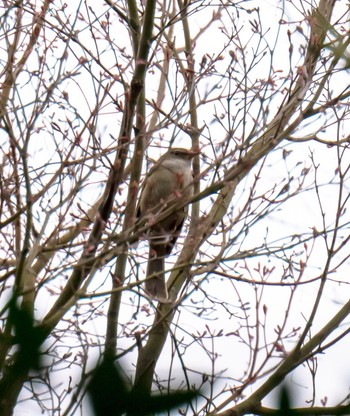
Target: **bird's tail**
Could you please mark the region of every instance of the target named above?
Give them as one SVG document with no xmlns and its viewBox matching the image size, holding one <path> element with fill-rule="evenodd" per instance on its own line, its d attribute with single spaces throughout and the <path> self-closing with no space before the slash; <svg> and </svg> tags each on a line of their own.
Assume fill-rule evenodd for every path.
<svg viewBox="0 0 350 416">
<path fill-rule="evenodd" d="M 165 245 L 161 244 L 150 244 L 148 265 L 147 270 L 145 286 L 145 291 L 153 298 L 159 301 L 163 302 L 167 300 L 168 295 L 165 281 L 164 266 L 164 260 L 166 253 L 166 249 Z M 149 277 L 153 275 L 153 277 Z"/>
</svg>

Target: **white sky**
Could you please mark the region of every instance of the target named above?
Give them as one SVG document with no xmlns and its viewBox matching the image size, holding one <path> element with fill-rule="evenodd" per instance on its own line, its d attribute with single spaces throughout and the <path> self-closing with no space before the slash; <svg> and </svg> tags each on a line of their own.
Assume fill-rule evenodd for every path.
<svg viewBox="0 0 350 416">
<path fill-rule="evenodd" d="M 335 218 L 338 192 L 336 184 L 330 185 L 337 167 L 336 148 L 328 148 L 312 142 L 288 144 L 287 149 L 293 151 L 284 161 L 281 148 L 271 153 L 265 163 L 265 167 L 257 189 L 261 195 L 276 195 L 269 191 L 277 184 L 281 190 L 288 179 L 288 174 L 294 175 L 290 185 L 297 187 L 304 168 L 312 168 L 310 154 L 314 154 L 315 164 L 319 165 L 317 176 L 327 226 L 331 226 Z M 214 363 L 218 371 L 226 370 L 222 377 L 230 377 L 215 384 L 218 391 L 223 382 L 233 386 L 243 376 L 249 356 L 249 348 L 239 342 L 233 333 L 238 330 L 244 332 L 245 328 L 239 328 L 243 321 L 231 317 L 217 305 L 206 320 L 193 314 L 193 301 L 202 299 L 200 291 L 185 302 L 178 321 L 180 328 L 176 332 L 179 338 L 187 332 L 192 333 L 201 333 L 207 329 L 214 332 L 223 328 L 225 336 L 204 341 L 209 349 L 213 341 L 220 355 Z M 311 188 L 292 199 L 286 204 L 253 226 L 246 236 L 240 238 L 240 251 L 260 245 L 266 236 L 268 241 L 276 241 L 294 233 L 312 232 L 312 227 L 322 230 L 322 218 L 315 191 Z M 263 310 L 254 310 L 255 296 L 263 296 L 261 303 L 267 305 L 267 318 L 266 335 L 271 343 L 274 339 L 274 328 L 282 323 L 290 294 L 290 288 L 267 287 L 263 289 L 211 275 L 201 285 L 212 296 L 227 302 L 234 313 L 243 316 L 238 295 L 243 302 L 250 303 L 249 322 L 253 326 L 256 313 L 263 319 Z M 329 405 L 337 403 L 348 391 L 350 362 L 347 338 L 326 354 L 318 357 L 318 369 L 316 406 L 325 395 L 329 397 Z M 294 22 L 300 18 L 295 6 L 289 3 L 271 0 L 242 4 L 244 8 L 259 6 L 262 23 L 266 32 L 263 41 L 279 52 L 273 54 L 273 68 L 281 71 L 281 79 L 289 70 L 288 52 L 289 44 L 283 25 L 278 36 L 278 43 L 274 46 L 281 16 L 281 6 L 285 7 L 284 19 Z M 349 297 L 348 276 L 349 263 L 347 260 L 333 277 L 336 282 L 330 282 L 310 334 L 318 331 Z M 69 95 L 69 100 L 79 111 L 82 118 L 86 117 L 96 94 L 96 83 L 92 83 L 89 77 L 82 70 L 80 75 L 61 86 Z M 201 140 L 203 153 L 210 161 L 213 156 L 208 138 L 215 138 L 216 144 L 225 140 L 225 130 L 216 123 L 212 123 L 214 112 L 225 113 L 224 102 L 215 101 L 210 104 L 198 108 L 199 125 L 206 125 Z M 286 333 L 299 325 L 303 325 L 313 303 L 319 283 L 304 286 L 297 290 L 290 312 Z M 196 45 L 196 71 L 204 53 L 214 56 L 224 49 L 227 39 L 218 23 L 206 35 L 199 38 Z M 115 107 L 111 104 L 102 110 L 97 125 L 98 133 L 103 142 L 111 144 L 118 133 L 119 124 L 115 122 Z M 243 268 L 242 262 L 234 262 L 228 264 L 234 275 L 242 273 L 246 277 L 259 278 L 259 273 L 254 269 L 258 264 L 275 265 L 276 269 L 271 275 L 271 280 L 279 280 L 282 264 L 272 256 L 248 260 L 252 277 Z M 146 310 L 139 310 L 136 319 L 132 316 L 138 308 L 130 301 L 130 293 L 125 293 L 122 322 L 128 323 L 128 330 L 139 329 L 152 322 L 153 316 L 147 316 Z M 290 378 L 298 397 L 298 405 L 304 405 L 311 395 L 310 371 L 303 367 L 294 372 Z M 195 343 L 189 347 L 184 359 L 190 369 L 211 372 L 211 362 L 200 345 Z M 326 251 L 324 243 L 319 239 L 312 250 L 305 278 L 309 279 L 319 274 L 324 264 Z M 74 119 L 74 115 L 57 106 L 46 109 L 40 122 L 44 126 L 49 126 L 52 120 Z M 31 151 L 52 156 L 52 144 L 45 137 L 45 130 L 38 130 L 37 137 L 33 137 Z M 255 14 L 241 12 L 236 22 L 240 30 L 240 38 L 248 41 L 251 34 L 250 21 Z M 236 214 L 244 205 L 250 183 L 254 179 L 252 175 L 238 188 L 233 207 Z M 101 317 L 91 322 L 81 323 L 81 330 L 102 336 L 105 332 L 105 319 Z M 171 344 L 169 340 L 157 368 L 158 374 L 165 378 L 169 378 L 169 361 L 171 354 Z M 266 56 L 250 73 L 251 81 L 267 77 L 270 57 Z M 190 19 L 193 33 L 205 23 L 207 16 L 211 16 L 212 9 L 208 8 L 199 15 L 194 14 Z M 98 282 L 92 281 L 91 290 L 109 290 L 109 281 L 107 268 L 99 274 Z M 38 414 L 38 408 L 26 400 L 16 407 L 15 416 Z M 67 388 L 67 375 L 79 378 L 74 364 L 69 372 L 56 373 L 58 391 Z M 116 31 L 110 34 L 118 44 L 129 45 L 129 41 L 122 29 L 122 25 L 115 19 Z M 293 34 L 294 52 L 291 69 L 300 64 L 298 50 L 303 40 L 303 34 Z M 349 83 L 348 72 L 342 72 L 331 83 L 335 94 Z M 150 74 L 147 84 L 147 91 L 152 99 L 156 96 L 158 85 L 157 74 Z M 99 179 L 105 176 L 102 170 L 95 172 L 91 194 L 95 197 L 102 188 Z M 228 50 L 236 51 L 234 44 L 222 52 L 224 59 L 216 63 L 217 70 L 226 68 L 229 57 Z M 101 57 L 111 71 L 115 71 L 113 56 L 107 49 Z M 329 141 L 335 136 L 337 126 L 330 126 L 318 135 Z M 163 134 L 167 143 L 174 133 L 173 127 L 155 133 L 154 144 Z M 307 251 L 299 247 L 288 252 L 297 259 L 305 260 Z M 180 364 L 176 358 L 172 373 L 178 376 L 179 383 L 183 380 Z M 132 374 L 136 356 L 134 351 L 124 362 L 129 363 L 128 374 Z M 210 77 L 198 87 L 200 95 L 216 80 Z M 50 306 L 43 292 L 39 306 L 42 314 Z M 35 99 L 35 91 L 27 87 L 24 92 L 27 103 Z M 132 335 L 121 340 L 120 348 L 135 344 Z M 180 133 L 175 142 L 187 148 L 188 138 Z M 314 132 L 316 124 L 312 123 L 302 132 L 298 132 L 298 137 Z M 87 42 L 90 36 L 88 30 L 79 33 L 78 38 Z M 98 347 L 91 349 L 90 360 L 92 365 L 99 351 Z M 345 136 L 349 130 L 349 120 L 341 126 L 341 135 Z M 287 351 L 292 347 L 297 337 L 293 337 L 283 345 Z M 91 6 L 102 16 L 103 7 L 92 1 Z M 234 12 L 228 8 L 222 15 L 222 21 L 230 25 L 226 13 Z M 168 96 L 164 105 L 165 112 L 174 104 Z M 279 94 L 271 104 L 270 117 L 274 115 L 274 107 L 279 99 Z M 181 33 L 176 33 L 176 47 L 182 46 Z M 246 47 L 247 61 L 252 54 L 252 43 Z M 117 98 L 123 92 L 116 85 L 112 92 Z M 63 53 L 64 45 L 58 42 L 57 56 Z M 146 244 L 140 243 L 133 253 L 140 253 Z M 63 355 L 67 349 L 63 342 L 57 352 Z M 307 188 L 311 186 L 314 175 L 306 177 Z M 67 63 L 67 68 L 73 69 L 76 63 L 73 59 Z M 198 382 L 199 376 L 190 373 L 191 381 Z M 240 125 L 235 133 L 237 137 L 243 132 Z M 107 311 L 107 302 L 98 311 Z M 205 276 L 196 276 L 195 281 L 200 282 Z M 77 56 L 83 56 L 83 52 L 76 48 Z M 265 404 L 273 405 L 273 398 L 267 400 Z M 207 261 L 214 249 L 208 249 Z M 175 259 L 171 258 L 167 263 L 169 268 Z M 108 284 L 101 286 L 101 281 L 106 278 Z M 28 393 L 24 390 L 21 395 L 22 400 Z M 212 97 L 222 92 L 213 90 Z M 73 19 L 75 5 L 71 4 Z M 94 44 L 88 43 L 89 47 L 94 51 Z M 225 81 L 217 79 L 220 85 L 224 85 Z M 346 155 L 344 166 L 350 161 Z M 264 360 L 263 351 L 258 360 Z M 296 25 L 292 23 L 289 28 L 295 29 Z M 208 201 L 201 204 L 204 210 Z M 210 238 L 213 242 L 221 236 Z M 143 298 L 140 305 L 147 305 Z M 125 64 L 127 56 L 120 60 Z M 170 78 L 175 74 L 173 66 Z M 158 157 L 157 150 L 151 156 Z M 25 83 L 25 74 L 20 81 Z M 349 217 L 347 212 L 343 222 Z M 249 332 L 256 335 L 253 328 Z M 89 416 L 86 408 L 84 416 Z M 304 24 L 305 35 L 308 30 Z M 339 281 L 347 282 L 340 285 Z"/>
</svg>

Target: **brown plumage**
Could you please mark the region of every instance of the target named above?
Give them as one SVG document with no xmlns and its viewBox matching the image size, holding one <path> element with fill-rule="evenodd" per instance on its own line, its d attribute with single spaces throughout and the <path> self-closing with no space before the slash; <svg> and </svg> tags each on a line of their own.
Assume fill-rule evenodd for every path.
<svg viewBox="0 0 350 416">
<path fill-rule="evenodd" d="M 191 196 L 193 191 L 192 182 L 193 182 L 191 165 L 193 157 L 199 153 L 194 151 L 180 148 L 175 148 L 170 150 L 159 159 L 152 168 L 146 177 L 141 194 L 138 209 L 138 217 L 143 217 L 148 219 L 148 223 L 152 224 L 146 236 L 149 241 L 149 257 L 147 269 L 145 288 L 146 292 L 153 298 L 163 302 L 167 300 L 167 292 L 164 273 L 164 260 L 171 252 L 180 233 L 183 224 L 188 212 L 188 207 L 186 206 L 176 211 L 158 223 L 156 216 L 181 200 L 187 200 Z"/>
</svg>

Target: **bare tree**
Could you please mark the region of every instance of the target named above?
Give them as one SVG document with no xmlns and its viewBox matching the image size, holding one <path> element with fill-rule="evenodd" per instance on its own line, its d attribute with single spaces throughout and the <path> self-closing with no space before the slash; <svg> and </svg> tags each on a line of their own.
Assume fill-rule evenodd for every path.
<svg viewBox="0 0 350 416">
<path fill-rule="evenodd" d="M 321 385 L 328 360 L 347 361 L 339 356 L 344 340 L 348 340 L 350 306 L 348 289 L 349 191 L 349 12 L 345 4 L 331 0 L 289 2 L 155 1 L 20 1 L 4 0 L 1 10 L 0 189 L 1 274 L 0 413 L 5 416 L 24 408 L 56 415 L 87 414 L 86 389 L 94 367 L 104 356 L 122 363 L 133 391 L 164 393 L 179 390 L 201 390 L 197 399 L 179 409 L 180 414 L 217 415 L 273 414 L 271 394 L 286 379 L 296 377 L 308 390 L 305 398 L 296 403 L 296 414 L 349 414 L 348 386 L 341 386 L 336 374 L 328 375 L 338 392 Z M 143 291 L 147 260 L 143 235 L 153 223 L 180 209 L 183 200 L 146 222 L 135 218 L 139 189 L 152 161 L 173 145 L 202 150 L 194 160 L 194 195 L 186 202 L 192 210 L 171 257 L 166 259 L 169 302 L 156 305 Z"/>
</svg>

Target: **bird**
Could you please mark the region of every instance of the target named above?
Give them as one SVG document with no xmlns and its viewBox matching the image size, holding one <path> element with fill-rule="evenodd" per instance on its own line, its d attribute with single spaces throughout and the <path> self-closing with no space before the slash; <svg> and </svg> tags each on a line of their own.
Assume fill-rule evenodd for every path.
<svg viewBox="0 0 350 416">
<path fill-rule="evenodd" d="M 192 159 L 201 152 L 182 148 L 171 148 L 168 152 L 161 156 L 148 173 L 144 181 L 141 192 L 137 212 L 137 216 L 140 220 L 145 219 L 149 226 L 146 237 L 149 242 L 149 254 L 145 284 L 145 292 L 153 299 L 162 302 L 167 302 L 168 295 L 165 281 L 164 268 L 164 258 L 169 256 L 175 244 L 188 213 L 188 205 L 183 206 L 158 222 L 157 216 L 172 206 L 190 198 L 193 192 Z"/>
</svg>

